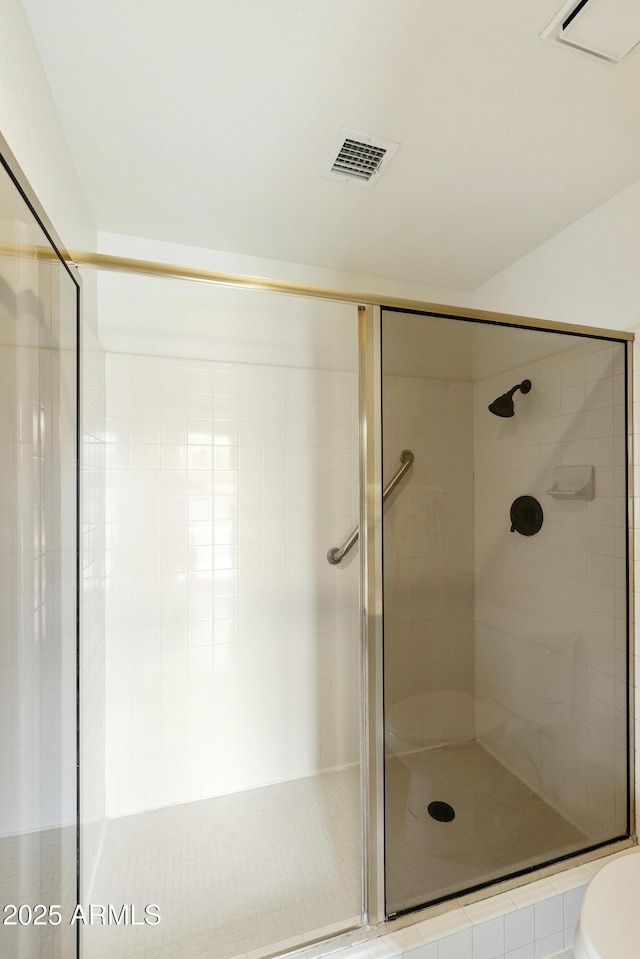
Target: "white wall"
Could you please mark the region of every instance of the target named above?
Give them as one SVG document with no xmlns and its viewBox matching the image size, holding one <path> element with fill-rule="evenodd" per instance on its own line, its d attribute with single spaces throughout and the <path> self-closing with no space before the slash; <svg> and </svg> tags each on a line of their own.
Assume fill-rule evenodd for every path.
<svg viewBox="0 0 640 959">
<path fill-rule="evenodd" d="M 610 329 L 635 329 L 640 322 L 640 179 L 478 288 L 472 296 L 472 305 L 478 308 Z"/>
<path fill-rule="evenodd" d="M 68 248 L 94 249 L 96 240 L 95 228 L 58 115 L 44 70 L 20 0 L 4 0 L 2 10 L 2 30 L 0 34 L 0 130 L 62 240 Z"/>
<path fill-rule="evenodd" d="M 57 111 L 35 42 L 20 0 L 4 0 L 2 7 L 2 29 L 0 33 L 0 131 L 21 168 L 60 241 L 68 249 L 95 250 L 97 241 L 96 229 Z M 97 323 L 96 276 L 87 271 L 83 277 L 83 320 L 95 331 Z"/>
</svg>

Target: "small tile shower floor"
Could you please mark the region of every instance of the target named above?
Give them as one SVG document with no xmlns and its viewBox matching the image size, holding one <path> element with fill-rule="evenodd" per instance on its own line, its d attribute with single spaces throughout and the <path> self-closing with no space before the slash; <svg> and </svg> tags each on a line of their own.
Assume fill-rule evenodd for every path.
<svg viewBox="0 0 640 959">
<path fill-rule="evenodd" d="M 361 892 L 359 768 L 353 768 L 110 820 L 91 899 L 93 903 L 134 904 L 139 917 L 148 903 L 158 903 L 163 921 L 157 926 L 88 927 L 84 931 L 84 959 L 229 959 L 258 951 L 270 952 L 283 941 L 308 937 L 338 923 L 342 926 L 359 922 Z"/>
</svg>

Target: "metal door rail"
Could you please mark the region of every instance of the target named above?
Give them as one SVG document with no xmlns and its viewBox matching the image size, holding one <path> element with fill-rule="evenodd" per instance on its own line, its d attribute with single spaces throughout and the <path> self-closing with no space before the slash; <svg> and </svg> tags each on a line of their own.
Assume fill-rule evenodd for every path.
<svg viewBox="0 0 640 959">
<path fill-rule="evenodd" d="M 404 475 L 409 469 L 414 461 L 414 455 L 412 451 L 406 449 L 401 452 L 400 459 L 402 465 L 400 467 L 384 489 L 382 499 L 383 503 L 396 487 Z M 359 526 L 356 526 L 345 542 L 342 547 L 334 547 L 330 549 L 327 554 L 327 559 L 330 564 L 335 565 L 339 564 L 344 557 L 351 549 L 357 541 L 359 536 Z"/>
</svg>

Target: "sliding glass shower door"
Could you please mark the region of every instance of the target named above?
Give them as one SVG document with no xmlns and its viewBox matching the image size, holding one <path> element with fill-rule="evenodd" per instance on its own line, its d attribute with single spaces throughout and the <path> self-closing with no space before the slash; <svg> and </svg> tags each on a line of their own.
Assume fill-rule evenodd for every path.
<svg viewBox="0 0 640 959">
<path fill-rule="evenodd" d="M 95 901 L 133 903 L 141 916 L 147 903 L 158 903 L 162 918 L 160 925 L 86 929 L 84 959 L 123 959 L 151 948 L 177 959 L 189 948 L 220 959 L 283 952 L 361 924 L 361 863 L 359 566 L 357 549 L 333 565 L 326 554 L 342 543 L 358 520 L 358 333 L 356 307 L 175 280 L 116 274 L 101 277 L 101 340 L 105 372 L 106 602 L 105 775 L 106 841 L 93 855 Z"/>
<path fill-rule="evenodd" d="M 0 894 L 1 905 L 0 954 L 25 959 L 63 959 L 75 955 L 77 928 L 71 921 L 77 898 L 76 658 L 77 654 L 76 537 L 77 486 L 76 473 L 78 287 L 4 165 L 0 169 L 0 491 Z"/>
<path fill-rule="evenodd" d="M 415 456 L 411 469 L 385 504 L 383 521 L 386 906 L 391 915 L 470 890 L 628 834 L 627 591 L 626 343 L 614 339 L 520 328 L 448 317 L 382 310 L 383 472 L 385 483 L 396 471 L 404 449 Z"/>
</svg>

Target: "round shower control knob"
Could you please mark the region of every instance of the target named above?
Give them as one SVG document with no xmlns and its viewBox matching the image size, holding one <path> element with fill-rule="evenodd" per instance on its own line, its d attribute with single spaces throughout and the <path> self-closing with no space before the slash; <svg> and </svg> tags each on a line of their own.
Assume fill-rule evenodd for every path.
<svg viewBox="0 0 640 959">
<path fill-rule="evenodd" d="M 525 536 L 531 536 L 537 533 L 540 529 L 543 523 L 543 512 L 540 503 L 532 496 L 527 495 L 516 498 L 512 503 L 510 512 L 511 528 L 511 532 L 516 531 Z"/>
</svg>

